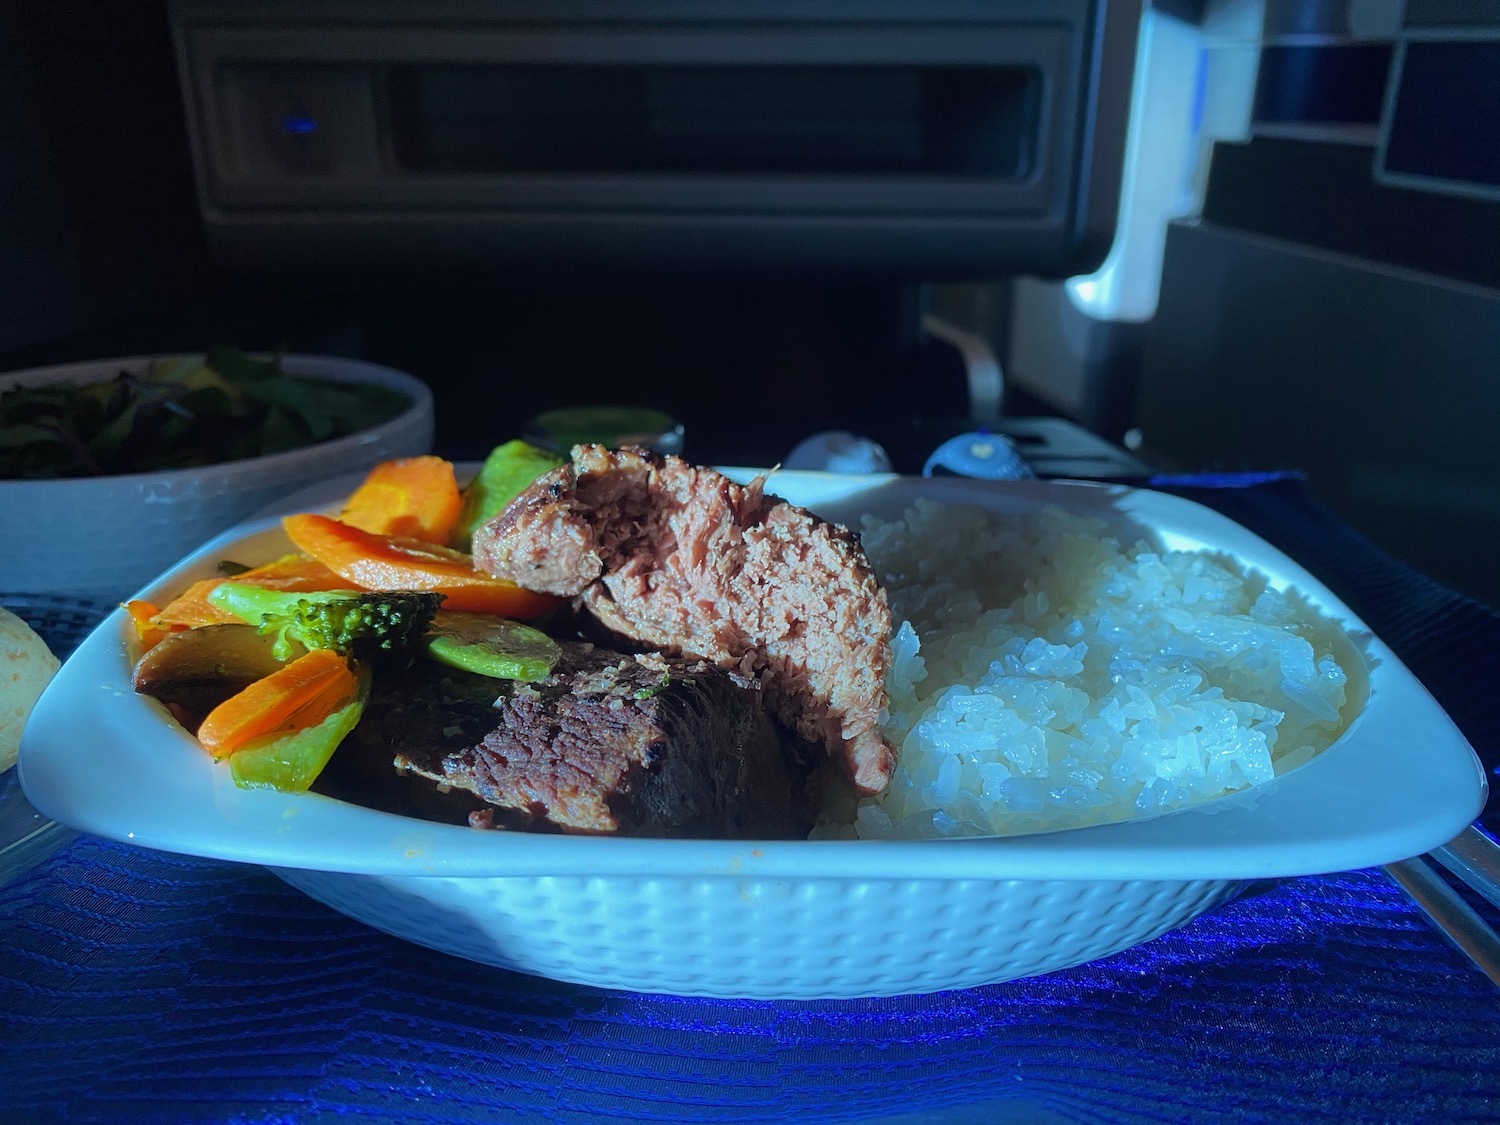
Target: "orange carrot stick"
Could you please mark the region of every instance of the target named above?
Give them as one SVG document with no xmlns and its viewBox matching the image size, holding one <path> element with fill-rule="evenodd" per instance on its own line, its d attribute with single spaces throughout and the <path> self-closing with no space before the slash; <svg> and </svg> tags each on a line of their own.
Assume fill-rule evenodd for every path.
<svg viewBox="0 0 1500 1125">
<path fill-rule="evenodd" d="M 374 534 L 408 537 L 432 543 L 446 543 L 453 531 L 460 513 L 461 499 L 452 464 L 445 459 L 429 455 L 390 460 L 375 466 L 348 500 L 339 518 L 342 522 Z"/>
<path fill-rule="evenodd" d="M 198 729 L 198 741 L 216 758 L 223 758 L 253 740 L 274 733 L 287 733 L 313 726 L 352 700 L 358 692 L 358 679 L 342 656 L 327 650 L 313 650 L 254 683 L 210 711 Z"/>
<path fill-rule="evenodd" d="M 349 582 L 315 560 L 301 554 L 291 554 L 229 578 L 204 579 L 192 584 L 157 614 L 155 620 L 160 625 L 195 627 L 212 624 L 234 623 L 239 620 L 211 603 L 207 596 L 224 581 L 236 581 L 268 588 L 295 591 L 322 591 L 348 588 Z"/>
<path fill-rule="evenodd" d="M 470 555 L 431 543 L 405 537 L 377 535 L 317 514 L 301 514 L 285 517 L 282 524 L 295 545 L 356 586 L 373 590 L 426 590 L 445 594 L 444 608 L 522 619 L 534 618 L 558 605 L 560 598 L 526 590 L 507 580 L 495 578 L 475 569 Z"/>
<path fill-rule="evenodd" d="M 174 631 L 180 631 L 181 626 L 175 627 L 159 620 L 160 611 L 154 603 L 139 599 L 133 599 L 124 603 L 123 607 L 130 617 L 142 652 L 148 651 Z"/>
</svg>

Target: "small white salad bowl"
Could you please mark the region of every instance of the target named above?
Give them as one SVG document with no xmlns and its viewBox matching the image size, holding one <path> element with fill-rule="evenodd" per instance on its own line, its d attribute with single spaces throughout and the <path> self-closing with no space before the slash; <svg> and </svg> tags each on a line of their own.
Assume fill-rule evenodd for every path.
<svg viewBox="0 0 1500 1125">
<path fill-rule="evenodd" d="M 491 832 L 409 819 L 317 796 L 241 790 L 155 702 L 131 692 L 130 624 L 115 612 L 78 649 L 44 694 L 25 733 L 19 766 L 25 793 L 40 812 L 80 830 L 156 849 L 264 865 L 317 900 L 383 931 L 473 961 L 565 981 L 645 992 L 748 998 L 851 998 L 980 986 L 1076 965 L 1152 939 L 1226 900 L 1246 881 L 1363 868 L 1418 855 L 1452 839 L 1478 815 L 1487 790 L 1482 766 L 1454 724 L 1390 650 L 1314 577 L 1261 539 L 1207 508 L 1169 495 L 1114 486 L 786 473 L 773 478 L 778 495 L 857 528 L 860 513 L 896 516 L 918 495 L 1015 514 L 1052 505 L 1154 535 L 1162 547 L 1223 551 L 1279 587 L 1291 584 L 1359 639 L 1365 660 L 1365 705 L 1332 747 L 1270 783 L 1210 804 L 1149 819 L 1028 836 L 922 841 L 738 841 L 600 838 Z M 228 557 L 251 564 L 289 549 L 273 517 L 244 525 L 202 547 L 147 588 L 142 596 L 163 601 Z M 358 481 L 289 499 L 282 512 L 327 507 Z"/>
<path fill-rule="evenodd" d="M 289 375 L 378 386 L 403 392 L 412 402 L 401 414 L 363 431 L 278 453 L 202 466 L 93 477 L 35 480 L 0 480 L 0 570 L 0 592 L 15 594 L 65 594 L 108 602 L 124 598 L 210 538 L 254 515 L 279 498 L 317 482 L 367 468 L 383 460 L 429 452 L 434 435 L 433 397 L 425 383 L 401 371 L 347 358 L 293 354 L 281 357 L 282 369 Z M 111 380 L 124 371 L 142 374 L 155 357 L 137 356 L 30 369 L 0 375 L 0 391 L 56 384 L 81 385 Z"/>
</svg>

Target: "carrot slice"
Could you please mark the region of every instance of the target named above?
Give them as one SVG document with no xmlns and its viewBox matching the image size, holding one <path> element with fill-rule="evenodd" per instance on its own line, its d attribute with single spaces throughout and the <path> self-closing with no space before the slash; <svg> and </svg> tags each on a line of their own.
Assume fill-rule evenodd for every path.
<svg viewBox="0 0 1500 1125">
<path fill-rule="evenodd" d="M 156 615 L 156 622 L 165 626 L 199 627 L 208 625 L 229 623 L 233 620 L 207 600 L 207 595 L 225 579 L 205 579 L 193 583 L 174 599 Z"/>
<path fill-rule="evenodd" d="M 272 734 L 291 733 L 317 724 L 351 701 L 358 693 L 358 678 L 341 655 L 325 650 L 313 650 L 254 683 L 210 711 L 198 729 L 198 741 L 216 758 L 223 758 L 253 740 Z"/>
<path fill-rule="evenodd" d="M 303 554 L 289 554 L 233 576 L 232 580 L 266 588 L 299 591 L 321 591 L 339 588 L 340 577 L 315 560 Z"/>
<path fill-rule="evenodd" d="M 534 618 L 555 607 L 562 600 L 552 595 L 537 593 L 474 569 L 471 555 L 409 537 L 377 535 L 315 513 L 286 516 L 282 524 L 295 545 L 359 588 L 377 590 L 427 590 L 445 594 L 444 608 L 522 619 Z"/>
<path fill-rule="evenodd" d="M 204 579 L 192 584 L 157 614 L 154 620 L 160 625 L 196 627 L 205 625 L 231 623 L 240 621 L 208 601 L 208 595 L 223 582 L 233 580 L 273 589 L 297 591 L 321 591 L 348 588 L 349 582 L 320 563 L 304 555 L 294 553 L 229 578 Z"/>
<path fill-rule="evenodd" d="M 426 455 L 386 461 L 376 465 L 348 500 L 339 518 L 342 522 L 374 534 L 409 537 L 432 543 L 446 543 L 456 526 L 461 506 L 461 499 L 452 464 L 441 457 Z"/>
<path fill-rule="evenodd" d="M 180 631 L 182 626 L 174 627 L 159 620 L 160 611 L 154 603 L 140 599 L 133 599 L 124 603 L 123 607 L 131 618 L 142 653 L 148 651 L 174 631 Z"/>
</svg>

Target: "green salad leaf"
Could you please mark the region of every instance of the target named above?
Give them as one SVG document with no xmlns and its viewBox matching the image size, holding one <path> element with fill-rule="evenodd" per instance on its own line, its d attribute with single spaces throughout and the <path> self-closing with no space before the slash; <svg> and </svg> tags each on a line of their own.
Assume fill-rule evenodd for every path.
<svg viewBox="0 0 1500 1125">
<path fill-rule="evenodd" d="M 261 359 L 221 344 L 201 356 L 171 356 L 158 359 L 141 375 L 122 371 L 116 378 L 84 385 L 58 383 L 0 392 L 0 479 L 36 479 L 95 476 L 199 466 L 281 452 L 359 432 L 392 419 L 411 406 L 407 395 L 387 387 L 287 375 L 278 357 Z"/>
</svg>

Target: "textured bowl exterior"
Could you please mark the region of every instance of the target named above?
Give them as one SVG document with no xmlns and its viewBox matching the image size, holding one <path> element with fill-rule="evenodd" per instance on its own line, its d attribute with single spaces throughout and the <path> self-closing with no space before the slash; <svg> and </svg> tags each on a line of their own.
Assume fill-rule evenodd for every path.
<svg viewBox="0 0 1500 1125">
<path fill-rule="evenodd" d="M 336 380 L 373 383 L 401 390 L 413 398 L 413 407 L 385 424 L 347 437 L 281 453 L 199 468 L 84 479 L 0 482 L 0 591 L 22 594 L 64 593 L 91 600 L 118 601 L 128 597 L 199 545 L 297 489 L 328 477 L 367 468 L 383 459 L 427 453 L 433 439 L 433 406 L 429 388 L 412 376 L 384 367 L 336 357 L 283 356 L 287 373 Z M 10 373 L 0 377 L 0 390 L 56 382 L 82 384 L 112 378 L 122 370 L 143 370 L 151 357 L 134 357 Z"/>
<path fill-rule="evenodd" d="M 728 877 L 396 877 L 278 869 L 280 877 L 319 901 L 380 930 L 472 961 L 548 978 L 607 988 L 678 995 L 766 999 L 833 999 L 921 993 L 980 986 L 1067 968 L 1123 950 L 1183 924 L 1231 896 L 1240 884 L 1230 880 L 1161 881 L 900 879 L 753 880 Z"/>
</svg>

